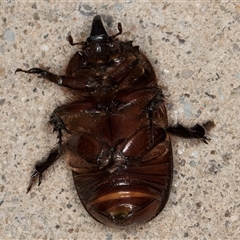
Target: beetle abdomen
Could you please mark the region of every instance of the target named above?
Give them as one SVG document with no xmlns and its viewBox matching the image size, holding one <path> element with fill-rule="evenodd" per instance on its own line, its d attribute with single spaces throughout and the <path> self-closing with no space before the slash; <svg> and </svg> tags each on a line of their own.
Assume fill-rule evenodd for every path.
<svg viewBox="0 0 240 240">
<path fill-rule="evenodd" d="M 171 147 L 170 142 L 166 142 L 162 143 L 165 147 L 159 145 L 161 150 L 157 157 L 154 153 L 154 157 L 145 161 L 135 162 L 131 164 L 134 166 L 122 167 L 118 167 L 110 172 L 108 168 L 100 171 L 84 173 L 79 169 L 80 172 L 73 171 L 73 177 L 78 194 L 85 207 L 92 217 L 101 222 L 110 226 L 115 226 L 117 225 L 123 227 L 143 223 L 152 219 L 162 210 L 166 203 L 169 195 L 172 178 Z"/>
<path fill-rule="evenodd" d="M 67 146 L 72 153 L 69 158 L 69 164 L 73 171 L 74 182 L 79 196 L 88 212 L 97 220 L 110 226 L 128 226 L 146 222 L 153 218 L 162 210 L 166 203 L 168 198 L 172 179 L 172 165 L 171 144 L 168 136 L 163 127 L 149 124 L 148 113 L 143 110 L 147 107 L 150 99 L 154 98 L 159 90 L 155 88 L 151 88 L 132 91 L 128 93 L 124 92 L 119 94 L 114 98 L 117 103 L 122 102 L 116 106 L 110 107 L 110 101 L 107 106 L 110 110 L 106 112 L 93 115 L 89 114 L 84 114 L 85 120 L 79 123 L 80 126 L 85 122 L 92 122 L 92 125 L 84 128 L 69 139 Z M 155 113 L 162 117 L 155 122 L 161 123 L 166 123 L 166 114 L 164 114 L 164 109 L 158 109 Z M 141 97 L 151 98 L 147 101 Z M 104 137 L 102 131 L 104 128 Z M 129 106 L 128 102 L 132 102 Z"/>
</svg>

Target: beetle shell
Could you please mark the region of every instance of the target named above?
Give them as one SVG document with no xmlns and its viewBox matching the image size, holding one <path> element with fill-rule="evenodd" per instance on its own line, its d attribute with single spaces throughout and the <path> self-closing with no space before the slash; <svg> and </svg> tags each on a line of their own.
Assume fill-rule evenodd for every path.
<svg viewBox="0 0 240 240">
<path fill-rule="evenodd" d="M 62 118 L 68 129 L 74 133 L 68 141 L 67 147 L 72 153 L 69 159 L 69 164 L 73 171 L 74 182 L 79 196 L 87 211 L 97 220 L 110 226 L 126 226 L 143 223 L 153 218 L 162 210 L 166 203 L 169 195 L 172 178 L 172 163 L 171 144 L 168 136 L 164 130 L 167 126 L 167 115 L 163 101 L 153 112 L 153 127 L 149 118 L 148 104 L 162 91 L 158 88 L 156 77 L 152 67 L 147 58 L 137 48 L 132 46 L 132 42 L 120 42 L 116 40 L 112 42 L 94 42 L 84 47 L 82 51 L 76 53 L 70 61 L 67 70 L 67 75 L 78 79 L 82 78 L 83 71 L 87 76 L 85 80 L 91 79 L 91 84 L 98 86 L 96 90 L 86 94 L 84 98 L 84 106 L 88 104 L 89 113 L 79 114 L 82 108 L 82 102 L 73 106 L 72 112 Z M 90 67 L 86 68 L 86 62 Z"/>
<path fill-rule="evenodd" d="M 168 125 L 167 115 L 162 90 L 158 87 L 155 73 L 149 61 L 144 54 L 140 51 L 138 46 L 133 46 L 132 41 L 124 42 L 120 41 L 116 38 L 122 31 L 121 24 L 118 24 L 118 34 L 109 37 L 102 24 L 101 18 L 98 14 L 94 19 L 90 36 L 84 43 L 74 43 L 70 35 L 69 39 L 70 45 L 81 44 L 81 50 L 75 53 L 68 64 L 65 76 L 59 76 L 42 69 L 34 68 L 27 70 L 17 69 L 16 72 L 23 72 L 31 74 L 38 74 L 48 80 L 68 89 L 73 93 L 71 102 L 56 108 L 50 118 L 50 122 L 54 127 L 54 131 L 58 133 L 58 147 L 52 150 L 45 160 L 37 163 L 28 188 L 29 192 L 37 178 L 40 186 L 43 172 L 50 166 L 65 152 L 68 156 L 68 163 L 72 171 L 77 192 L 85 208 L 94 219 L 109 226 L 125 227 L 145 223 L 158 215 L 164 207 L 168 199 L 172 181 L 172 149 L 169 134 L 173 134 L 181 137 L 199 139 L 206 143 L 208 139 L 205 135 L 204 127 L 197 124 L 190 128 L 177 125 L 172 127 Z M 68 136 L 65 142 L 62 138 L 63 132 L 67 132 Z"/>
</svg>

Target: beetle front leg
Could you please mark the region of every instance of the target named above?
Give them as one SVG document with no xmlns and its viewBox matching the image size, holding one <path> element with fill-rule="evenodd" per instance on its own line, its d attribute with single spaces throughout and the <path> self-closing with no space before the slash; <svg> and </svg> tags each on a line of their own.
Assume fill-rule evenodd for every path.
<svg viewBox="0 0 240 240">
<path fill-rule="evenodd" d="M 15 73 L 20 72 L 22 72 L 30 74 L 39 74 L 40 76 L 41 77 L 59 85 L 65 87 L 73 89 L 84 90 L 89 90 L 94 89 L 96 88 L 95 83 L 93 83 L 84 79 L 67 76 L 59 76 L 43 69 L 37 68 L 32 68 L 28 70 L 24 70 L 19 68 L 17 68 L 15 72 Z"/>
<path fill-rule="evenodd" d="M 20 72 L 22 72 L 30 74 L 39 74 L 40 76 L 41 77 L 55 83 L 59 84 L 59 78 L 60 78 L 59 76 L 45 70 L 38 68 L 32 68 L 28 70 L 24 70 L 19 68 L 17 68 L 15 72 L 15 73 Z"/>
<path fill-rule="evenodd" d="M 44 161 L 36 163 L 35 167 L 34 172 L 31 176 L 30 182 L 28 187 L 27 190 L 27 194 L 31 189 L 33 185 L 34 185 L 38 178 L 38 186 L 41 184 L 42 180 L 42 176 L 44 171 L 48 169 L 53 163 L 57 161 L 58 158 L 62 155 L 63 151 L 62 152 L 62 147 L 58 147 L 58 148 L 52 150 L 48 156 Z"/>
<path fill-rule="evenodd" d="M 191 127 L 186 127 L 179 124 L 178 124 L 175 126 L 170 126 L 165 130 L 169 133 L 175 135 L 179 137 L 190 139 L 199 139 L 203 142 L 207 144 L 210 139 L 211 138 L 206 137 L 205 134 L 205 130 L 209 130 L 215 126 L 213 125 L 215 125 L 213 121 L 208 121 L 202 125 L 196 124 L 195 126 Z"/>
</svg>

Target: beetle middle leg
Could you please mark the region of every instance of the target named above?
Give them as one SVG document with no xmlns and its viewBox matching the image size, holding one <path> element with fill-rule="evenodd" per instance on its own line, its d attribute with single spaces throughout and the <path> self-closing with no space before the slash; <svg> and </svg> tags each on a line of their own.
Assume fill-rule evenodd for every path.
<svg viewBox="0 0 240 240">
<path fill-rule="evenodd" d="M 51 116 L 50 123 L 54 124 L 55 127 L 54 128 L 56 127 L 56 131 L 58 127 L 59 128 L 66 131 L 67 133 L 71 133 L 71 131 L 67 129 L 66 125 L 65 124 L 62 120 L 61 117 L 65 116 L 63 115 L 68 115 L 73 116 L 74 114 L 87 113 L 92 113 L 90 112 L 96 113 L 99 111 L 101 111 L 101 109 L 97 109 L 98 101 L 93 98 L 92 99 L 84 100 L 81 101 L 81 100 L 67 104 L 67 105 L 60 106 L 56 108 L 53 112 Z"/>
<path fill-rule="evenodd" d="M 67 129 L 65 124 L 59 116 L 54 111 L 51 116 L 50 118 L 50 122 L 53 126 L 54 125 L 53 131 L 55 132 L 56 130 L 58 133 L 57 138 L 59 139 L 58 142 L 58 147 L 54 149 L 49 153 L 48 157 L 44 160 L 36 163 L 34 172 L 33 173 L 31 176 L 30 182 L 28 187 L 27 189 L 27 193 L 30 191 L 33 185 L 37 180 L 38 178 L 38 186 L 41 185 L 43 172 L 47 170 L 51 165 L 55 163 L 62 154 L 63 153 L 62 136 L 63 136 L 62 131 L 63 130 L 70 134 L 72 132 Z"/>
<path fill-rule="evenodd" d="M 92 109 L 96 104 L 96 101 L 92 100 L 93 101 L 87 100 L 89 101 L 84 101 L 82 102 L 80 101 L 56 108 L 51 115 L 50 119 L 50 123 L 54 126 L 53 132 L 57 131 L 58 133 L 57 138 L 59 139 L 58 142 L 58 147 L 52 150 L 46 159 L 40 162 L 36 163 L 34 171 L 31 177 L 30 183 L 27 189 L 28 193 L 37 180 L 38 178 L 38 186 L 41 184 L 43 172 L 44 172 L 53 164 L 54 164 L 63 153 L 63 149 L 62 138 L 63 134 L 62 131 L 64 131 L 70 134 L 73 133 L 69 130 L 68 130 L 66 125 L 62 119 L 60 118 L 63 116 L 67 114 L 68 116 L 68 114 L 72 115 L 76 113 L 88 111 Z"/>
<path fill-rule="evenodd" d="M 70 134 L 72 133 L 71 131 L 67 129 L 65 124 L 62 120 L 55 112 L 55 110 L 51 115 L 50 120 L 50 124 L 54 125 L 53 132 L 57 131 L 58 133 L 57 138 L 59 139 L 58 143 L 60 148 L 62 147 L 62 137 L 63 135 L 62 130 L 63 130 Z"/>
<path fill-rule="evenodd" d="M 150 129 L 151 135 L 151 141 L 150 145 L 151 147 L 154 143 L 154 128 L 155 128 L 154 124 L 154 120 L 155 116 L 154 113 L 159 112 L 157 113 L 165 115 L 166 109 L 165 110 L 164 100 L 164 96 L 161 90 L 159 90 L 154 97 L 150 100 L 149 104 L 145 107 L 144 112 L 145 113 L 147 113 L 149 122 Z M 157 111 L 158 110 L 160 111 Z"/>
<path fill-rule="evenodd" d="M 54 111 L 51 115 L 50 119 L 50 123 L 54 126 L 53 131 L 57 131 L 58 133 L 57 138 L 59 139 L 58 142 L 58 147 L 57 147 L 51 151 L 46 159 L 42 161 L 36 163 L 35 166 L 34 171 L 31 177 L 29 185 L 27 189 L 27 193 L 31 190 L 32 186 L 38 181 L 38 186 L 41 184 L 42 180 L 42 176 L 45 171 L 56 162 L 63 153 L 63 149 L 62 138 L 63 135 L 62 130 L 63 130 L 70 134 L 71 133 L 73 133 L 67 129 L 65 124 L 59 116 Z"/>
</svg>

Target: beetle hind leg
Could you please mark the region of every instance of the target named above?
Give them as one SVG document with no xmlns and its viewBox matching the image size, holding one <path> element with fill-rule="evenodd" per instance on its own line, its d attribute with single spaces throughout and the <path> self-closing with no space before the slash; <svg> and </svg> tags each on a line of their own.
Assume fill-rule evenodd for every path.
<svg viewBox="0 0 240 240">
<path fill-rule="evenodd" d="M 170 126 L 165 130 L 169 133 L 175 135 L 179 137 L 190 139 L 199 139 L 203 142 L 207 144 L 210 139 L 206 136 L 205 135 L 205 130 L 209 130 L 215 126 L 213 125 L 215 125 L 213 121 L 208 121 L 202 125 L 198 124 L 192 127 L 186 127 L 179 124 L 178 124 L 174 126 Z"/>
</svg>

